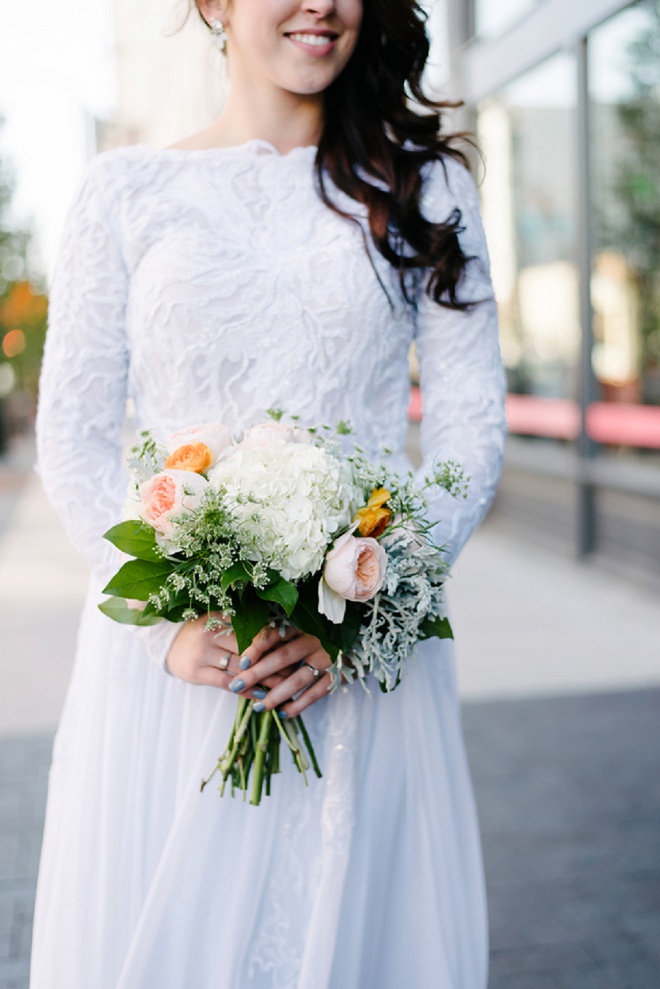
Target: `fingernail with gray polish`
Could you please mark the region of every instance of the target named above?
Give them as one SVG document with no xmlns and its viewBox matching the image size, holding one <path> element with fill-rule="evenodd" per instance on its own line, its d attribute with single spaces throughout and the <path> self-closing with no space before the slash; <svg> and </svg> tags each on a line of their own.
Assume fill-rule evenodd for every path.
<svg viewBox="0 0 660 989">
<path fill-rule="evenodd" d="M 245 686 L 244 680 L 240 679 L 235 679 L 230 683 L 229 688 L 230 691 L 236 693 L 241 691 Z"/>
<path fill-rule="evenodd" d="M 248 655 L 244 655 L 239 661 L 239 665 L 242 670 L 246 670 L 250 667 L 251 663 L 251 659 Z"/>
<path fill-rule="evenodd" d="M 254 698 L 263 699 L 267 696 L 267 691 L 257 688 L 253 690 L 253 696 Z"/>
<path fill-rule="evenodd" d="M 255 713 L 260 713 L 265 710 L 265 706 L 264 702 L 260 701 L 258 703 L 254 704 L 254 705 L 253 709 Z"/>
</svg>

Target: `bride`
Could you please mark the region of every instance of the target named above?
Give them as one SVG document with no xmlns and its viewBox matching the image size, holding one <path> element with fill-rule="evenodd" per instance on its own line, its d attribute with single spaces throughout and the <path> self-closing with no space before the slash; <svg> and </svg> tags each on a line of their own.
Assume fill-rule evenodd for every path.
<svg viewBox="0 0 660 989">
<path fill-rule="evenodd" d="M 349 420 L 368 455 L 389 447 L 394 464 L 405 467 L 409 346 L 416 341 L 424 402 L 422 474 L 437 458 L 458 460 L 470 477 L 468 497 L 458 502 L 441 491 L 431 504 L 437 537 L 452 560 L 486 511 L 498 481 L 504 433 L 503 388 L 495 309 L 476 191 L 453 140 L 440 131 L 442 106 L 423 100 L 419 81 L 429 49 L 421 12 L 414 0 L 199 0 L 198 9 L 228 57 L 232 89 L 224 113 L 208 129 L 164 151 L 138 146 L 101 154 L 89 166 L 68 217 L 52 293 L 38 424 L 39 464 L 43 484 L 92 570 L 72 681 L 55 743 L 36 908 L 31 987 L 44 989 L 486 989 L 487 931 L 479 836 L 461 734 L 451 642 L 421 643 L 397 692 L 370 696 L 354 685 L 327 695 L 329 659 L 315 639 L 292 630 L 284 640 L 267 631 L 240 657 L 233 638 L 214 638 L 201 621 L 138 630 L 114 625 L 97 610 L 102 588 L 118 562 L 102 533 L 119 520 L 127 486 L 120 443 L 127 396 L 133 397 L 138 421 L 165 436 L 184 426 L 219 418 L 235 433 L 277 406 L 309 423 Z M 261 699 L 266 703 L 294 715 L 302 710 L 326 775 L 306 788 L 291 764 L 259 808 L 198 788 L 229 733 L 237 692 Z"/>
</svg>

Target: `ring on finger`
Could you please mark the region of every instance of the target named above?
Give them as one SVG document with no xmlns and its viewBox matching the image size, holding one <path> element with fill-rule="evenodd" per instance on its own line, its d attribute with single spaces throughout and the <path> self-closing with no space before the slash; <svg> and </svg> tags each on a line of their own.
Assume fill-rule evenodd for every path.
<svg viewBox="0 0 660 989">
<path fill-rule="evenodd" d="M 306 667 L 313 673 L 314 679 L 317 679 L 325 672 L 317 668 L 311 664 L 305 661 L 300 664 Z"/>
<path fill-rule="evenodd" d="M 225 655 L 220 658 L 218 665 L 221 670 L 226 671 L 228 670 L 231 654 L 229 651 Z"/>
</svg>

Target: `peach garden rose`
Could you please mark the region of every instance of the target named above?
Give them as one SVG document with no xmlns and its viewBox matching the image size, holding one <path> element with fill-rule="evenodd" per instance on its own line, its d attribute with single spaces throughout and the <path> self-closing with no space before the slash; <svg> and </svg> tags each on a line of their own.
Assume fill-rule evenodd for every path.
<svg viewBox="0 0 660 989">
<path fill-rule="evenodd" d="M 201 504 L 203 496 L 208 486 L 208 482 L 198 474 L 187 470 L 165 470 L 140 485 L 140 517 L 154 528 L 158 534 L 170 540 L 174 534 L 173 520 L 182 514 L 194 511 Z"/>
<path fill-rule="evenodd" d="M 346 601 L 364 602 L 373 598 L 383 585 L 387 564 L 387 555 L 385 549 L 372 537 L 355 537 L 350 530 L 336 541 L 327 556 L 322 576 L 319 583 L 319 611 L 335 623 L 341 622 L 345 615 Z"/>
</svg>

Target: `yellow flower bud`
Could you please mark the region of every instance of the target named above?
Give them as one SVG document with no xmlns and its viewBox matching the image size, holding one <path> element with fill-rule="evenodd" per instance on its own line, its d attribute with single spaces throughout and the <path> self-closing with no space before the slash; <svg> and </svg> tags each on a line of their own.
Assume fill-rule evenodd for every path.
<svg viewBox="0 0 660 989">
<path fill-rule="evenodd" d="M 376 538 L 383 533 L 388 524 L 392 514 L 391 510 L 383 507 L 391 496 L 390 492 L 382 487 L 373 491 L 366 506 L 358 511 L 356 518 L 361 536 Z"/>
</svg>

